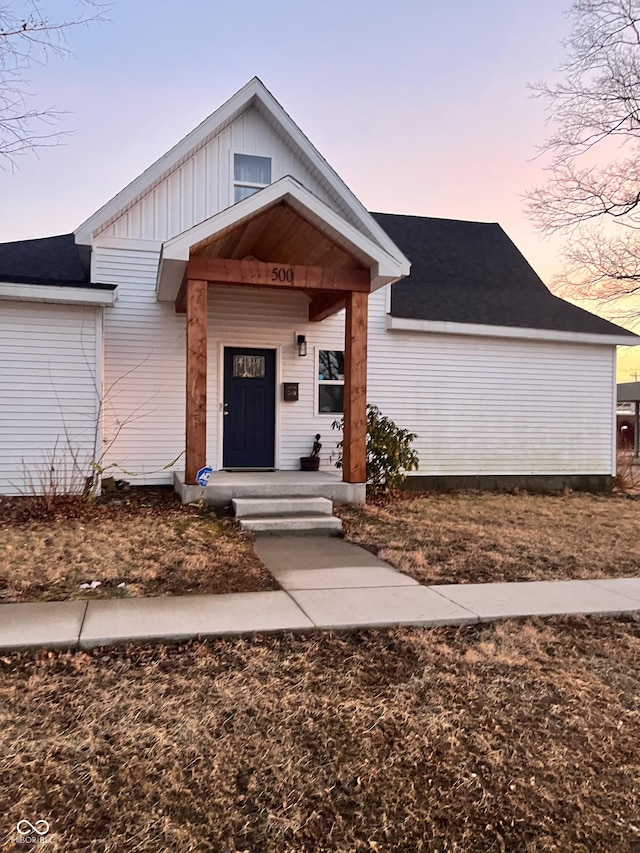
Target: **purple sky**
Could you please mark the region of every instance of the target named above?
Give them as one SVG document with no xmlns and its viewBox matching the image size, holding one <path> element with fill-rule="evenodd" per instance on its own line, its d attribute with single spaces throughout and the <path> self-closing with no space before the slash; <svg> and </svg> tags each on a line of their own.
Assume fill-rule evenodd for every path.
<svg viewBox="0 0 640 853">
<path fill-rule="evenodd" d="M 551 79 L 563 56 L 562 39 L 569 33 L 563 0 L 446 0 L 323 0 L 322 4 L 299 0 L 236 0 L 222 4 L 204 0 L 116 0 L 106 24 L 71 31 L 67 42 L 75 57 L 33 69 L 34 104 L 67 110 L 62 129 L 73 130 L 63 146 L 20 158 L 16 172 L 0 172 L 0 242 L 70 232 L 254 76 L 258 75 L 363 203 L 372 210 L 499 222 L 547 283 L 558 269 L 558 241 L 540 237 L 522 211 L 522 194 L 543 179 L 540 161 L 533 158 L 546 135 L 544 103 L 531 97 L 526 83 Z M 72 0 L 46 0 L 45 8 L 59 17 L 76 8 Z"/>
</svg>

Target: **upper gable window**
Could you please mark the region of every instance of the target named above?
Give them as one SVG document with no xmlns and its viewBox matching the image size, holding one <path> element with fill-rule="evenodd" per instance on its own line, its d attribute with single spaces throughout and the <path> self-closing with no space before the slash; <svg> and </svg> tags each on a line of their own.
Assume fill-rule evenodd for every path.
<svg viewBox="0 0 640 853">
<path fill-rule="evenodd" d="M 271 158 L 237 153 L 234 156 L 234 204 L 240 201 L 271 183 Z"/>
</svg>

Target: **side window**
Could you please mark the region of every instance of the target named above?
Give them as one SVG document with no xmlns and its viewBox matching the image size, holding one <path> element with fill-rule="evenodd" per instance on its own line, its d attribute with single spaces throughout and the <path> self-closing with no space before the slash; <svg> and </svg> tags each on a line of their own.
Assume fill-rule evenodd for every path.
<svg viewBox="0 0 640 853">
<path fill-rule="evenodd" d="M 271 183 L 271 158 L 237 153 L 234 156 L 234 204 L 240 201 Z"/>
<path fill-rule="evenodd" d="M 344 351 L 320 350 L 318 356 L 318 414 L 339 414 L 343 412 L 344 385 Z"/>
</svg>

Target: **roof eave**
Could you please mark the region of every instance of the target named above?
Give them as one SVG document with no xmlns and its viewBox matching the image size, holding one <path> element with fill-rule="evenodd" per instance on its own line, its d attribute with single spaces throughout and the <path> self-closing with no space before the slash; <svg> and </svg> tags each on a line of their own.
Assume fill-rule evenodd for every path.
<svg viewBox="0 0 640 853">
<path fill-rule="evenodd" d="M 462 335 L 540 341 L 617 346 L 640 346 L 640 337 L 631 333 L 627 335 L 606 334 L 523 327 L 439 321 L 399 317 L 388 313 L 386 320 L 386 330 L 391 331 L 400 331 L 439 334 Z"/>
<path fill-rule="evenodd" d="M 0 282 L 0 300 L 54 303 L 103 307 L 109 307 L 114 305 L 117 299 L 117 287 L 113 285 L 89 285 L 29 284 L 14 282 Z"/>
</svg>

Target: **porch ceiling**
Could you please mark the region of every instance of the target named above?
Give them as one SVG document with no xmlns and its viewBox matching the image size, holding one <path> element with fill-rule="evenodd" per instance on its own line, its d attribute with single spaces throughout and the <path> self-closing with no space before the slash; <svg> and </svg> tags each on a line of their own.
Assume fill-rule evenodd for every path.
<svg viewBox="0 0 640 853">
<path fill-rule="evenodd" d="M 233 264 L 249 262 L 257 265 L 277 264 L 296 267 L 296 283 L 306 281 L 307 291 L 327 273 L 334 283 L 321 282 L 317 289 L 338 289 L 340 271 L 365 278 L 367 290 L 374 290 L 409 273 L 409 264 L 399 251 L 397 259 L 357 229 L 291 177 L 285 177 L 163 244 L 157 279 L 157 299 L 174 302 L 186 277 L 189 260 L 204 272 L 206 262 L 229 261 L 229 267 L 221 280 L 203 275 L 209 281 L 233 282 Z M 242 279 L 239 283 L 268 283 L 265 270 L 259 271 L 256 267 L 254 279 Z"/>
<path fill-rule="evenodd" d="M 248 221 L 232 226 L 193 246 L 190 255 L 208 258 L 249 259 L 272 263 L 295 265 L 300 264 L 346 270 L 364 270 L 369 268 L 366 257 L 361 253 L 349 252 L 312 224 L 285 201 L 280 201 L 277 205 L 258 213 Z"/>
</svg>

